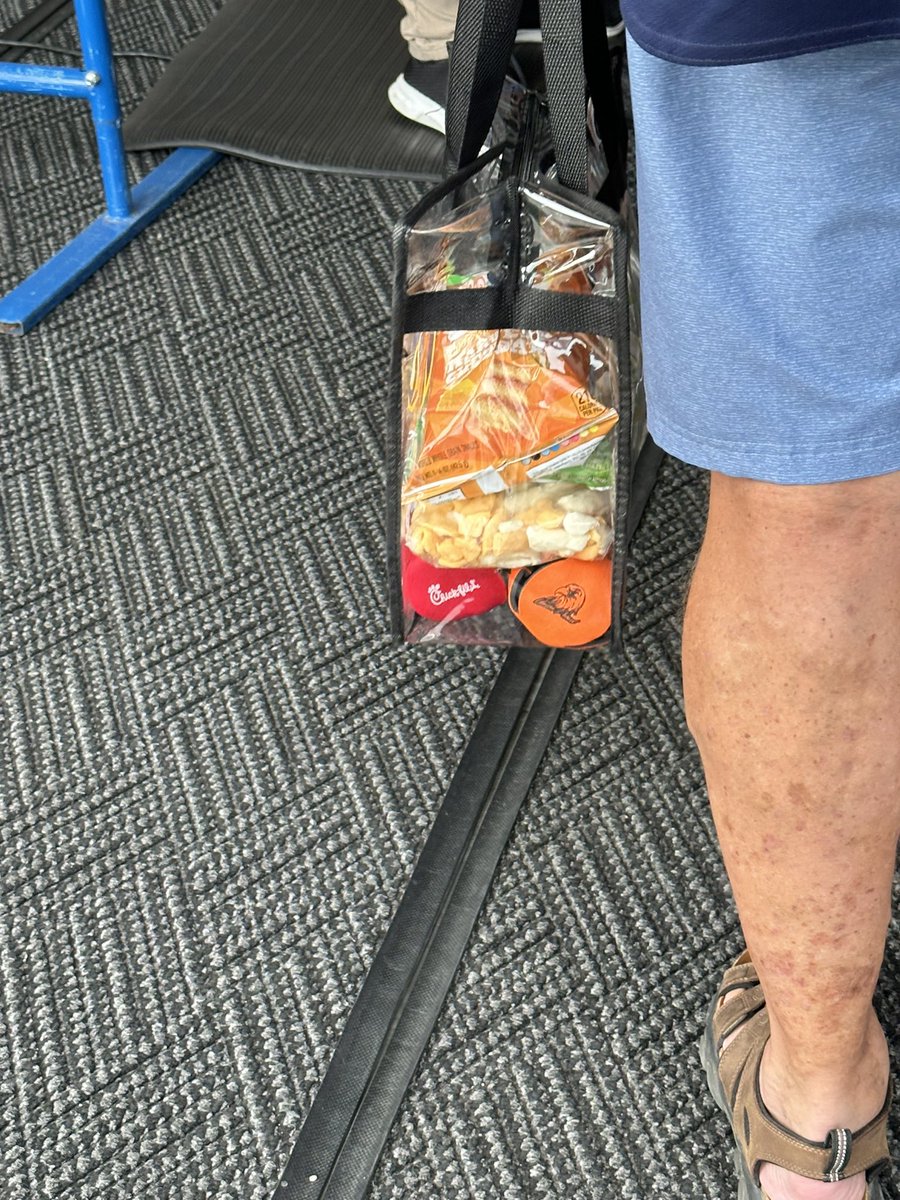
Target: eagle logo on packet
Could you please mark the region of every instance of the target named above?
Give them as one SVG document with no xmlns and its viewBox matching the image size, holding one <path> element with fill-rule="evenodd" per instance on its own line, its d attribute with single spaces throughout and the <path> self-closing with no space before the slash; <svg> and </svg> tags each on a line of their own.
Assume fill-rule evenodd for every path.
<svg viewBox="0 0 900 1200">
<path fill-rule="evenodd" d="M 585 646 L 603 636 L 610 628 L 612 617 L 612 563 L 609 557 L 596 560 L 561 559 L 512 571 L 508 583 L 508 603 L 511 610 L 528 631 L 542 644 L 560 648 Z"/>
<path fill-rule="evenodd" d="M 533 602 L 558 616 L 570 624 L 575 624 L 579 623 L 578 613 L 584 605 L 586 598 L 585 590 L 576 583 L 570 583 L 556 589 L 553 594 L 537 598 Z"/>
</svg>

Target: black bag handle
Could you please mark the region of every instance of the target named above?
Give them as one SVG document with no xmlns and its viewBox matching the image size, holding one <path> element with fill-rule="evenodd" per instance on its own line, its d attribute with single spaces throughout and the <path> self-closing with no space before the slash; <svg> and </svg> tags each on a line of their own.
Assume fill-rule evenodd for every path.
<svg viewBox="0 0 900 1200">
<path fill-rule="evenodd" d="M 450 67 L 446 113 L 446 137 L 448 174 L 468 164 L 479 155 L 489 133 L 512 55 L 523 0 L 459 0 Z"/>
<path fill-rule="evenodd" d="M 600 199 L 617 208 L 625 189 L 625 125 L 620 96 L 615 84 L 602 5 L 596 0 L 539 0 L 548 105 L 559 181 L 564 187 L 585 195 L 589 194 L 589 158 L 588 153 L 586 95 L 593 100 L 594 120 L 607 163 L 608 175 L 601 189 Z"/>
<path fill-rule="evenodd" d="M 594 124 L 601 141 L 609 172 L 597 198 L 617 210 L 627 189 L 628 130 L 621 90 L 621 70 L 624 59 L 624 48 L 620 51 L 615 70 L 607 33 L 604 5 L 594 0 L 582 0 L 581 8 L 583 43 L 583 62 L 588 94 L 593 102 Z"/>
<path fill-rule="evenodd" d="M 625 122 L 619 95 L 615 85 L 602 7 L 596 0 L 539 0 L 548 98 L 559 182 L 570 189 L 588 195 L 588 162 L 585 91 L 593 98 L 595 124 L 603 146 L 609 172 L 599 197 L 616 208 L 625 190 Z M 452 53 L 446 114 L 447 164 L 450 171 L 471 163 L 478 156 L 489 132 L 514 47 L 522 0 L 460 0 Z"/>
</svg>

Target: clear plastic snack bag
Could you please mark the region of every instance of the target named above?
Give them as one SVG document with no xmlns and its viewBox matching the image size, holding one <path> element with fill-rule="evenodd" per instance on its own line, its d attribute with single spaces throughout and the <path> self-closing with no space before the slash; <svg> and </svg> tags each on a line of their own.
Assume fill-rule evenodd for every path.
<svg viewBox="0 0 900 1200">
<path fill-rule="evenodd" d="M 513 645 L 587 645 L 610 629 L 620 385 L 616 333 L 518 327 L 424 330 L 404 333 L 401 360 L 401 439 L 400 518 L 402 626 L 406 641 L 486 642 Z M 427 212 L 407 233 L 407 295 L 458 292 L 462 305 L 479 302 L 478 294 L 536 295 L 563 305 L 566 297 L 600 298 L 613 311 L 616 295 L 616 226 L 603 215 L 592 215 L 536 182 L 512 188 L 502 182 L 453 206 L 439 205 Z"/>
</svg>

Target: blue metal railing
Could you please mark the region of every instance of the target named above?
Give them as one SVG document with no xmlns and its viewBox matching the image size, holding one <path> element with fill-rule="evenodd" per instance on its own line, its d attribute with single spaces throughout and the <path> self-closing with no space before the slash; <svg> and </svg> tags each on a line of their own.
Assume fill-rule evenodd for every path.
<svg viewBox="0 0 900 1200">
<path fill-rule="evenodd" d="M 82 52 L 83 69 L 50 67 L 16 62 L 0 62 L 0 91 L 84 99 L 89 102 L 96 135 L 99 162 L 107 211 L 16 288 L 0 300 L 0 332 L 25 333 L 155 218 L 222 156 L 217 151 L 184 147 L 172 153 L 132 191 L 128 182 L 127 166 L 121 129 L 122 121 L 113 57 L 103 0 L 73 0 Z"/>
</svg>

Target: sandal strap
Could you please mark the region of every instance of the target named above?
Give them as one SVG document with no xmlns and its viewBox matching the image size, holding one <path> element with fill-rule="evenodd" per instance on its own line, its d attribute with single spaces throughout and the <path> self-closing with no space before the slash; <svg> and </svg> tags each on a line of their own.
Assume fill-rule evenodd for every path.
<svg viewBox="0 0 900 1200">
<path fill-rule="evenodd" d="M 844 1129 L 831 1130 L 826 1141 L 819 1142 L 804 1138 L 785 1127 L 766 1108 L 759 1091 L 759 1068 L 769 1033 L 768 1015 L 763 1009 L 746 1021 L 744 1027 L 723 1053 L 720 1062 L 720 1074 L 730 1106 L 733 1131 L 758 1187 L 760 1165 L 765 1162 L 773 1163 L 802 1176 L 832 1183 L 865 1171 L 869 1177 L 891 1163 L 885 1134 L 892 1090 L 890 1086 L 881 1112 L 862 1129 L 854 1132 Z"/>
<path fill-rule="evenodd" d="M 760 982 L 757 970 L 750 957 L 749 951 L 745 950 L 725 972 L 718 993 L 719 999 L 736 988 L 752 987 Z"/>
<path fill-rule="evenodd" d="M 732 988 L 727 1004 L 720 1006 L 718 996 L 712 1018 L 713 1035 L 717 1054 L 721 1052 L 724 1041 L 741 1027 L 746 1021 L 764 1008 L 765 1000 L 761 985 L 745 986 L 735 995 Z"/>
</svg>

